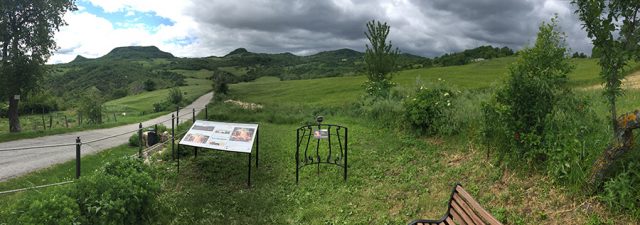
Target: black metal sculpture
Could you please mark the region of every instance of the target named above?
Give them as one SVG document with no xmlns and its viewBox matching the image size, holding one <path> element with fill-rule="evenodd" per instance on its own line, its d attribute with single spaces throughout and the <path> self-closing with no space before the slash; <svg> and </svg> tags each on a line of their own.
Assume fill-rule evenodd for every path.
<svg viewBox="0 0 640 225">
<path fill-rule="evenodd" d="M 346 182 L 347 176 L 347 170 L 348 166 L 347 162 L 348 142 L 348 128 L 339 125 L 327 124 L 321 124 L 323 117 L 318 117 L 317 119 L 318 125 L 306 125 L 298 128 L 296 132 L 297 136 L 296 141 L 296 183 L 298 183 L 300 169 L 309 165 L 317 165 L 318 173 L 319 174 L 320 168 L 320 164 L 324 164 L 335 165 L 343 168 L 343 177 Z M 320 153 L 320 146 L 324 144 L 325 140 L 328 147 L 327 155 Z M 313 150 L 309 151 L 309 147 L 312 142 L 315 142 L 315 156 Z"/>
</svg>

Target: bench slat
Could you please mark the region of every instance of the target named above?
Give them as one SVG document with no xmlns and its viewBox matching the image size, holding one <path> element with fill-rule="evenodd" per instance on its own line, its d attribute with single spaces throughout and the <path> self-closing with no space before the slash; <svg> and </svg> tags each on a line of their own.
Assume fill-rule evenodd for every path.
<svg viewBox="0 0 640 225">
<path fill-rule="evenodd" d="M 459 195 L 468 202 L 470 206 L 474 208 L 477 212 L 478 216 L 480 216 L 483 220 L 492 225 L 500 225 L 503 223 L 501 223 L 490 214 L 483 208 L 482 208 L 478 202 L 471 197 L 469 193 L 464 190 L 461 186 L 456 186 L 456 190 Z"/>
<path fill-rule="evenodd" d="M 455 223 L 452 219 L 451 217 L 447 217 L 445 220 L 445 222 L 449 225 L 455 225 Z"/>
<path fill-rule="evenodd" d="M 475 224 L 473 220 L 467 215 L 462 208 L 457 202 L 453 201 L 451 203 L 452 211 L 456 211 L 460 217 L 457 221 L 462 221 L 467 224 Z"/>
<path fill-rule="evenodd" d="M 467 224 L 464 220 L 463 221 L 460 215 L 459 215 L 457 211 L 453 210 L 450 210 L 451 216 L 453 221 L 454 220 L 458 224 L 465 225 Z"/>
<path fill-rule="evenodd" d="M 458 203 L 471 219 L 474 223 L 475 224 L 484 225 L 485 223 L 479 218 L 474 210 L 470 207 L 467 204 L 458 194 L 454 194 L 453 197 L 456 203 L 457 202 Z"/>
</svg>

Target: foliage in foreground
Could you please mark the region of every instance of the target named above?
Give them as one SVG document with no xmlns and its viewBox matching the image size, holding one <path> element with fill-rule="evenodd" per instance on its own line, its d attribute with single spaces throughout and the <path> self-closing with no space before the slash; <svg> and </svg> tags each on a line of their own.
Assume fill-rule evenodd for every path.
<svg viewBox="0 0 640 225">
<path fill-rule="evenodd" d="M 14 224 L 152 224 L 155 220 L 159 207 L 155 202 L 160 190 L 160 186 L 153 169 L 135 157 L 125 157 L 106 164 L 90 175 L 82 177 L 75 183 L 72 189 L 54 189 L 32 197 L 23 199 L 18 204 L 14 217 L 7 219 Z"/>
</svg>

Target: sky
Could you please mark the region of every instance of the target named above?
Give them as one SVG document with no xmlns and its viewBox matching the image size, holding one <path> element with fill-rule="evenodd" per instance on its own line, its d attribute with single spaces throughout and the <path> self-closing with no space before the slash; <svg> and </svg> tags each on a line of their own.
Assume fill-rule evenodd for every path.
<svg viewBox="0 0 640 225">
<path fill-rule="evenodd" d="M 61 28 L 54 37 L 59 47 L 48 63 L 67 63 L 79 55 L 93 59 L 106 54 L 113 48 L 123 46 L 145 46 L 154 45 L 179 57 L 222 56 L 237 48 L 245 48 L 252 52 L 276 53 L 289 52 L 299 55 L 308 55 L 323 51 L 345 48 L 364 51 L 367 41 L 365 35 L 367 21 L 374 20 L 386 22 L 392 27 L 388 39 L 402 52 L 431 57 L 486 45 L 505 46 L 518 50 L 533 43 L 540 24 L 557 14 L 561 31 L 567 35 L 566 43 L 572 52 L 578 51 L 590 54 L 592 45 L 574 11 L 569 0 L 77 0 L 78 10 L 63 15 L 68 25 Z"/>
</svg>

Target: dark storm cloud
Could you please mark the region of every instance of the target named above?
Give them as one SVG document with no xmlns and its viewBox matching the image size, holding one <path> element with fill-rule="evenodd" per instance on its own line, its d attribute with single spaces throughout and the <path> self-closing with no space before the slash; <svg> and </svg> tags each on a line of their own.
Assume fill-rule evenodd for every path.
<svg viewBox="0 0 640 225">
<path fill-rule="evenodd" d="M 515 1 L 511 0 L 443 0 L 373 1 L 357 0 L 312 1 L 292 0 L 270 1 L 255 0 L 243 1 L 224 1 L 196 0 L 194 8 L 190 11 L 201 29 L 201 40 L 207 41 L 214 52 L 223 54 L 237 47 L 247 47 L 250 51 L 265 52 L 291 52 L 299 54 L 310 54 L 318 51 L 342 48 L 350 48 L 362 51 L 366 42 L 364 35 L 366 22 L 373 19 L 387 21 L 392 27 L 390 38 L 396 46 L 405 52 L 427 56 L 435 56 L 449 52 L 454 52 L 489 44 L 496 46 L 507 46 L 518 49 L 534 41 L 537 28 L 542 21 L 548 21 L 556 12 L 560 20 L 560 25 L 567 34 L 570 47 L 575 50 L 589 52 L 590 46 L 568 2 L 551 0 L 546 1 L 538 0 Z"/>
</svg>

